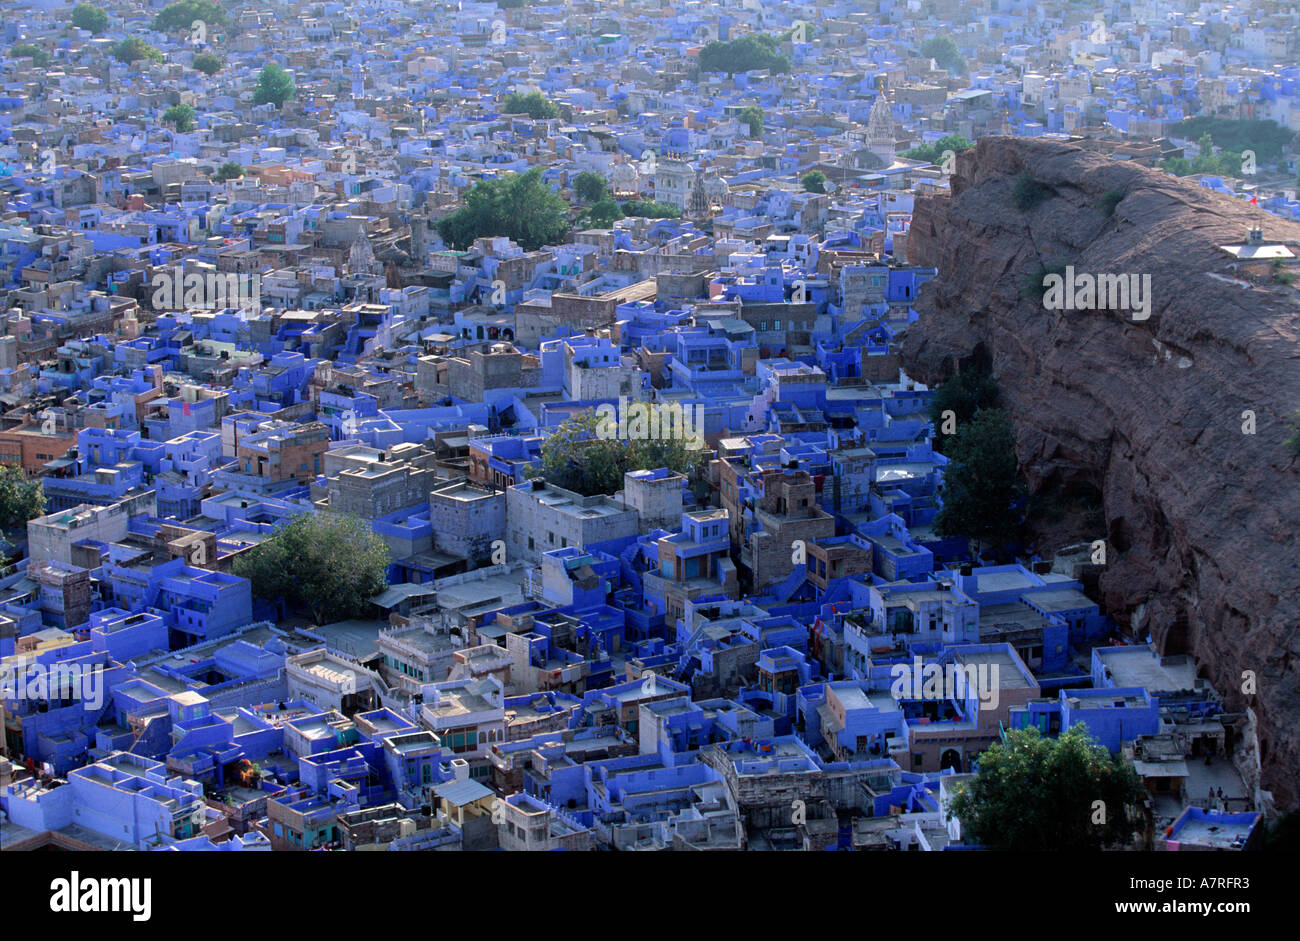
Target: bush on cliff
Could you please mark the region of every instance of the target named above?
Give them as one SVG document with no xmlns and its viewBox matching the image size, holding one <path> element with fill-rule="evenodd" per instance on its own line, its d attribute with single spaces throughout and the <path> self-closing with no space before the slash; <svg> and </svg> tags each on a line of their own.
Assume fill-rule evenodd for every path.
<svg viewBox="0 0 1300 941">
<path fill-rule="evenodd" d="M 1016 180 L 1013 189 L 1013 202 L 1020 211 L 1026 212 L 1052 196 L 1054 191 L 1045 184 L 1038 181 L 1027 172 L 1021 174 Z"/>
</svg>

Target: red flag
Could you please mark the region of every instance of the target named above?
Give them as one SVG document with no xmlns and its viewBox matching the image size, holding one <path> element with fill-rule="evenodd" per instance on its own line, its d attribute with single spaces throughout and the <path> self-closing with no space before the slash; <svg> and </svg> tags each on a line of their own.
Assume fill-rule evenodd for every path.
<svg viewBox="0 0 1300 941">
<path fill-rule="evenodd" d="M 1257 206 L 1257 197 L 1252 197 L 1250 201 L 1251 204 Z"/>
</svg>

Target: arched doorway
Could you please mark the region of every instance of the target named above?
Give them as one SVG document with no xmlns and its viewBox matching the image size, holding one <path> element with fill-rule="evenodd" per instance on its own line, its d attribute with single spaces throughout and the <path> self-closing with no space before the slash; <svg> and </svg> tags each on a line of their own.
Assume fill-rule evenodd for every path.
<svg viewBox="0 0 1300 941">
<path fill-rule="evenodd" d="M 950 748 L 943 751 L 940 761 L 940 771 L 952 768 L 959 772 L 962 771 L 962 758 L 960 752 L 954 748 Z"/>
</svg>

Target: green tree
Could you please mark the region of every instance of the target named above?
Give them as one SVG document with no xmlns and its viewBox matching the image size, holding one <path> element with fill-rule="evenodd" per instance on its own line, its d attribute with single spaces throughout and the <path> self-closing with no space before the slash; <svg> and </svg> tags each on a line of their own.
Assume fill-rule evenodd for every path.
<svg viewBox="0 0 1300 941">
<path fill-rule="evenodd" d="M 87 3 L 80 3 L 74 8 L 71 18 L 71 23 L 75 28 L 86 30 L 96 35 L 100 34 L 108 28 L 109 20 L 106 12 Z"/>
<path fill-rule="evenodd" d="M 598 435 L 599 419 L 594 410 L 589 409 L 565 419 L 541 445 L 539 465 L 528 470 L 529 477 L 540 477 L 557 486 L 587 495 L 616 493 L 622 486 L 623 470 L 628 460 L 626 442 L 613 438 L 603 438 Z"/>
<path fill-rule="evenodd" d="M 188 32 L 195 21 L 201 21 L 209 26 L 224 24 L 227 20 L 226 11 L 214 0 L 182 0 L 167 6 L 154 18 L 153 29 L 158 32 L 172 32 L 182 30 Z"/>
<path fill-rule="evenodd" d="M 1188 173 L 1233 177 L 1242 177 L 1243 158 L 1241 154 L 1225 149 L 1218 153 L 1214 153 L 1214 141 L 1207 131 L 1198 140 L 1199 155 L 1188 164 Z"/>
<path fill-rule="evenodd" d="M 949 425 L 948 419 L 955 423 L 957 429 L 974 418 L 978 410 L 997 408 L 999 395 L 997 383 L 988 372 L 973 368 L 967 368 L 950 376 L 934 390 L 928 406 L 929 418 L 935 429 L 934 443 L 937 449 L 945 453 L 945 445 L 953 437 L 942 430 Z"/>
<path fill-rule="evenodd" d="M 276 63 L 269 63 L 260 71 L 254 94 L 254 104 L 272 103 L 278 108 L 295 95 L 296 90 L 292 76 L 284 69 Z"/>
<path fill-rule="evenodd" d="M 232 161 L 226 161 L 219 166 L 212 178 L 218 182 L 224 182 L 242 177 L 244 173 L 244 168 L 238 162 Z"/>
<path fill-rule="evenodd" d="M 534 90 L 524 93 L 514 92 L 508 96 L 503 106 L 503 113 L 512 114 L 526 113 L 535 120 L 554 119 L 561 116 L 560 108 L 540 92 Z"/>
<path fill-rule="evenodd" d="M 1184 177 L 1190 175 L 1193 171 L 1192 162 L 1184 157 L 1172 157 L 1162 161 L 1161 166 L 1165 171 L 1179 177 Z"/>
<path fill-rule="evenodd" d="M 659 218 L 678 218 L 681 214 L 681 210 L 670 204 L 646 200 L 628 200 L 623 203 L 621 207 L 625 216 L 634 217 Z"/>
<path fill-rule="evenodd" d="M 945 136 L 930 144 L 923 144 L 904 152 L 902 156 L 907 158 L 936 164 L 942 161 L 944 152 L 950 150 L 956 153 L 974 146 L 970 140 L 959 134 Z"/>
<path fill-rule="evenodd" d="M 163 112 L 162 119 L 164 123 L 170 123 L 174 125 L 178 133 L 186 133 L 194 128 L 194 108 L 187 104 L 178 104 L 170 107 Z"/>
<path fill-rule="evenodd" d="M 1025 487 L 1018 473 L 1014 428 L 1000 409 L 985 409 L 977 412 L 970 421 L 957 423 L 956 433 L 947 447 L 950 462 L 945 471 L 941 491 L 943 504 L 935 520 L 936 530 L 944 537 L 961 536 L 1000 547 L 1018 535 Z"/>
<path fill-rule="evenodd" d="M 1170 129 L 1170 135 L 1182 139 L 1188 139 L 1209 134 L 1214 144 L 1232 153 L 1239 153 L 1246 150 L 1253 150 L 1259 164 L 1278 162 L 1294 134 L 1291 130 L 1268 119 L 1237 119 L 1213 116 L 1199 116 L 1180 121 Z"/>
<path fill-rule="evenodd" d="M 764 126 L 764 114 L 763 109 L 757 106 L 752 105 L 744 107 L 737 117 L 741 122 L 747 124 L 750 138 L 761 138 Z"/>
<path fill-rule="evenodd" d="M 1208 132 L 1200 136 L 1198 140 L 1199 155 L 1192 161 L 1194 172 L 1201 173 L 1213 172 L 1217 165 L 1213 154 L 1213 138 Z"/>
<path fill-rule="evenodd" d="M 39 479 L 29 480 L 21 467 L 3 463 L 0 467 L 0 529 L 10 529 L 24 525 L 31 519 L 43 515 L 45 501 L 42 485 Z"/>
<path fill-rule="evenodd" d="M 964 839 L 998 850 L 1024 851 L 1086 852 L 1129 843 L 1136 825 L 1136 808 L 1144 794 L 1133 768 L 1095 742 L 1082 722 L 1076 724 L 1055 739 L 1043 737 L 1035 727 L 1007 731 L 1002 742 L 996 742 L 979 756 L 977 775 L 958 790 L 950 809 L 961 821 Z"/>
<path fill-rule="evenodd" d="M 623 488 L 623 475 L 629 471 L 665 467 L 675 472 L 697 476 L 700 464 L 709 453 L 706 449 L 691 450 L 687 442 L 679 438 L 655 440 L 628 440 L 616 437 L 603 437 L 599 434 L 601 419 L 593 409 L 587 409 L 563 421 L 542 445 L 539 464 L 528 470 L 529 477 L 540 477 L 555 485 L 585 495 L 612 494 Z"/>
<path fill-rule="evenodd" d="M 35 66 L 41 68 L 48 66 L 51 60 L 48 52 L 33 44 L 25 43 L 12 46 L 9 51 L 8 57 L 14 59 L 26 57 L 32 58 Z"/>
<path fill-rule="evenodd" d="M 921 47 L 922 56 L 933 59 L 939 66 L 953 73 L 960 74 L 966 72 L 966 61 L 951 36 L 945 34 L 933 37 L 925 41 Z"/>
<path fill-rule="evenodd" d="M 759 70 L 769 70 L 775 73 L 788 73 L 792 70 L 789 57 L 780 52 L 777 37 L 761 33 L 751 33 L 729 41 L 712 41 L 705 45 L 699 55 L 699 67 L 702 72 L 731 74 Z"/>
<path fill-rule="evenodd" d="M 370 599 L 384 590 L 390 555 L 388 548 L 366 522 L 355 516 L 319 512 L 300 515 L 257 546 L 234 557 L 233 573 L 251 581 L 255 595 L 268 600 L 284 599 L 291 607 L 306 611 L 317 625 L 354 617 L 368 617 Z"/>
<path fill-rule="evenodd" d="M 586 224 L 594 228 L 609 228 L 624 215 L 619 205 L 613 198 L 607 197 L 596 202 L 585 212 Z"/>
<path fill-rule="evenodd" d="M 466 195 L 465 206 L 438 222 L 437 229 L 442 238 L 455 249 L 465 249 L 477 238 L 491 236 L 507 236 L 529 251 L 561 241 L 569 232 L 569 208 L 565 201 L 542 180 L 540 169 L 535 168 L 521 174 L 511 174 L 503 179 L 482 181 L 475 184 Z"/>
<path fill-rule="evenodd" d="M 806 191 L 814 193 L 826 193 L 826 175 L 820 171 L 814 170 L 803 175 L 801 179 L 801 183 Z"/>
<path fill-rule="evenodd" d="M 157 62 L 163 62 L 162 53 L 139 37 L 132 36 L 124 39 L 115 45 L 112 53 L 115 58 L 124 63 L 129 64 L 142 60 Z"/>
<path fill-rule="evenodd" d="M 574 193 L 584 202 L 591 204 L 599 202 L 608 195 L 608 185 L 606 179 L 599 174 L 591 171 L 583 171 L 575 177 L 573 185 Z"/>
<path fill-rule="evenodd" d="M 193 57 L 192 63 L 192 67 L 210 77 L 220 71 L 223 64 L 221 58 L 215 54 L 210 52 L 200 52 Z"/>
</svg>

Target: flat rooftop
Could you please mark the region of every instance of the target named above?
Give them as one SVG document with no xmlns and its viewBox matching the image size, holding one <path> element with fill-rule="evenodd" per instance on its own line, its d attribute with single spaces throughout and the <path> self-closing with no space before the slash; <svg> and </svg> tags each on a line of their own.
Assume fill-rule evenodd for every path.
<svg viewBox="0 0 1300 941">
<path fill-rule="evenodd" d="M 997 668 L 999 689 L 1020 689 L 1031 688 L 1032 684 L 1022 675 L 1020 667 L 1009 653 L 1004 650 L 969 652 L 959 651 L 955 656 L 956 661 L 964 666 L 973 665 L 978 669 L 980 665 L 986 664 Z"/>
<path fill-rule="evenodd" d="M 1036 587 L 1036 582 L 1028 575 L 1018 572 L 996 572 L 976 575 L 977 592 L 998 592 Z"/>
<path fill-rule="evenodd" d="M 1081 590 L 1068 588 L 1041 592 L 1035 592 L 1026 596 L 1026 600 L 1045 611 L 1052 612 L 1094 607 L 1094 603 Z"/>
<path fill-rule="evenodd" d="M 1095 648 L 1095 653 L 1109 672 L 1111 680 L 1116 686 L 1125 688 L 1142 687 L 1153 693 L 1196 688 L 1195 668 L 1190 658 L 1178 657 L 1160 658 L 1150 648 L 1140 647 Z"/>
</svg>

